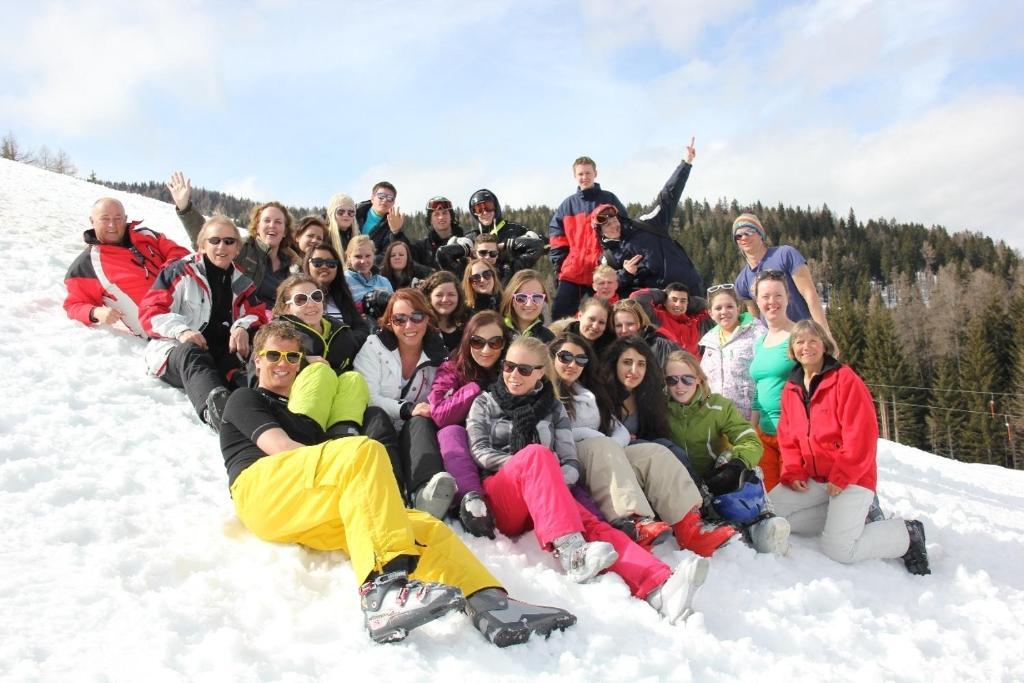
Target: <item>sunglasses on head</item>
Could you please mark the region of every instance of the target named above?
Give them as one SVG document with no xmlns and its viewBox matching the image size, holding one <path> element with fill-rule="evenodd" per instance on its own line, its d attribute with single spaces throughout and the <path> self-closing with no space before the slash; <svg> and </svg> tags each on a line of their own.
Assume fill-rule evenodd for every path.
<svg viewBox="0 0 1024 683">
<path fill-rule="evenodd" d="M 491 250 L 481 249 L 477 251 L 477 255 L 481 258 L 496 258 L 499 256 L 499 252 L 496 250 Z"/>
<path fill-rule="evenodd" d="M 310 263 L 313 267 L 318 268 L 324 267 L 336 269 L 341 263 L 336 259 L 315 257 L 310 259 Z"/>
<path fill-rule="evenodd" d="M 503 348 L 505 344 L 505 340 L 503 336 L 496 336 L 486 339 L 478 335 L 474 335 L 469 338 L 469 343 L 472 348 L 478 350 L 482 350 L 485 345 L 494 350 L 499 350 Z"/>
<path fill-rule="evenodd" d="M 391 319 L 392 325 L 400 327 L 411 321 L 414 324 L 422 324 L 428 317 L 426 313 L 421 311 L 415 311 L 409 315 L 401 314 L 392 315 Z"/>
<path fill-rule="evenodd" d="M 374 195 L 379 201 L 386 202 L 391 202 L 395 200 L 395 194 L 391 193 L 382 192 L 378 192 Z"/>
<path fill-rule="evenodd" d="M 356 212 L 355 208 L 351 209 L 338 207 L 335 212 L 335 215 L 342 215 L 355 216 Z"/>
<path fill-rule="evenodd" d="M 706 290 L 709 295 L 719 291 L 728 290 L 734 290 L 735 288 L 734 284 L 730 283 L 725 283 L 723 284 L 713 285 Z"/>
<path fill-rule="evenodd" d="M 311 300 L 317 303 L 322 303 L 324 299 L 324 295 L 321 290 L 317 289 L 308 294 L 302 293 L 293 294 L 285 303 L 290 305 L 303 306 Z"/>
<path fill-rule="evenodd" d="M 488 200 L 476 203 L 472 206 L 472 210 L 474 214 L 478 214 L 486 212 L 495 212 L 495 206 L 494 202 Z"/>
<path fill-rule="evenodd" d="M 680 383 L 686 386 L 694 386 L 697 382 L 697 378 L 692 375 L 665 375 L 665 382 L 667 386 L 672 387 Z"/>
<path fill-rule="evenodd" d="M 538 305 L 542 303 L 546 300 L 546 293 L 535 293 L 531 294 L 525 293 L 518 293 L 513 295 L 514 302 L 522 305 L 526 305 L 531 302 Z"/>
<path fill-rule="evenodd" d="M 554 354 L 556 359 L 563 364 L 569 365 L 575 362 L 578 366 L 582 367 L 586 366 L 589 361 L 589 357 L 585 354 L 577 354 L 575 355 L 565 349 Z"/>
<path fill-rule="evenodd" d="M 752 228 L 740 228 L 734 232 L 734 240 L 738 240 L 744 237 L 751 237 L 759 234 L 758 231 Z"/>
<path fill-rule="evenodd" d="M 755 277 L 755 281 L 758 281 L 766 279 L 773 280 L 785 280 L 785 274 L 782 270 L 772 269 L 759 272 Z"/>
<path fill-rule="evenodd" d="M 610 219 L 618 216 L 618 211 L 613 207 L 603 211 L 595 217 L 595 223 L 598 225 L 602 225 L 606 223 Z"/>
<path fill-rule="evenodd" d="M 468 279 L 470 283 L 477 284 L 481 283 L 485 280 L 493 280 L 493 274 L 490 270 L 486 270 L 480 273 L 470 275 Z"/>
<path fill-rule="evenodd" d="M 444 210 L 449 210 L 453 207 L 451 201 L 446 198 L 438 197 L 429 200 L 427 204 L 427 208 L 429 211 Z"/>
<path fill-rule="evenodd" d="M 226 237 L 212 236 L 205 239 L 210 244 L 215 246 L 219 245 L 223 242 L 227 246 L 232 246 L 238 243 L 239 239 L 235 237 Z"/>
<path fill-rule="evenodd" d="M 507 360 L 502 362 L 503 373 L 510 374 L 517 370 L 521 376 L 530 376 L 534 371 L 543 369 L 543 365 L 536 366 L 528 364 L 517 364 Z"/>
<path fill-rule="evenodd" d="M 283 358 L 289 364 L 294 365 L 299 363 L 303 357 L 304 353 L 297 351 L 292 351 L 284 352 L 277 350 L 265 349 L 256 354 L 271 363 L 278 363 Z"/>
</svg>

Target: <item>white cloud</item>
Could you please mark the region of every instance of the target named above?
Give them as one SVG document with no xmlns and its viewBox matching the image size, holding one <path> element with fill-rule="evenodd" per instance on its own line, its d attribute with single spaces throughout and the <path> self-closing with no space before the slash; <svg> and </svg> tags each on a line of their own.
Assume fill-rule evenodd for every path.
<svg viewBox="0 0 1024 683">
<path fill-rule="evenodd" d="M 198 3 L 130 2 L 123 0 L 116 2 L 76 4 L 66 2 L 49 4 L 37 15 L 27 18 L 23 32 L 13 32 L 1 50 L 7 69 L 17 68 L 19 86 L 12 87 L 0 100 L 0 114 L 66 134 L 98 135 L 123 122 L 135 120 L 147 103 L 141 99 L 145 87 L 156 93 L 169 93 L 198 102 L 216 95 L 216 82 L 208 73 L 215 60 L 217 41 L 207 29 Z"/>
</svg>

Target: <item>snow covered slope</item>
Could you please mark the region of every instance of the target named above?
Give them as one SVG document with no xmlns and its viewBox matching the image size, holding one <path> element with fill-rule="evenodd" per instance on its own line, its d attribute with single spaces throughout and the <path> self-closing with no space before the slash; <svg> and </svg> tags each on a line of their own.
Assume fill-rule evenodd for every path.
<svg viewBox="0 0 1024 683">
<path fill-rule="evenodd" d="M 92 201 L 109 192 L 125 203 L 129 216 L 186 243 L 171 206 L 0 159 L 0 311 L 0 346 L 5 366 L 0 415 L 0 679 L 129 681 L 480 680 L 634 681 L 813 680 L 1024 680 L 1024 570 L 1024 473 L 958 463 L 883 441 L 880 454 L 880 496 L 887 511 L 925 520 L 934 574 L 913 578 L 897 560 L 844 566 L 824 558 L 813 539 L 796 539 L 790 556 L 778 559 L 733 546 L 716 557 L 696 615 L 683 625 L 669 626 L 611 575 L 581 587 L 564 580 L 533 538 L 467 541 L 516 596 L 572 608 L 580 618 L 577 628 L 521 647 L 498 650 L 486 644 L 462 615 L 451 615 L 394 646 L 373 646 L 363 630 L 352 571 L 344 557 L 258 541 L 234 518 L 216 438 L 194 416 L 183 394 L 143 375 L 140 339 L 71 322 L 62 310 L 64 272 L 79 250 Z M 682 552 L 658 550 L 673 565 Z"/>
</svg>

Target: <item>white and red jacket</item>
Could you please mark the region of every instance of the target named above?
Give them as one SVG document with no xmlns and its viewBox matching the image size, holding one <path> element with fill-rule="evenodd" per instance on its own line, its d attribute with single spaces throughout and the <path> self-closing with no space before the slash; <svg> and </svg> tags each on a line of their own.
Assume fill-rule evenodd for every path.
<svg viewBox="0 0 1024 683">
<path fill-rule="evenodd" d="M 148 372 L 156 377 L 162 375 L 166 368 L 167 358 L 173 348 L 179 344 L 177 337 L 187 330 L 202 331 L 210 320 L 212 301 L 202 253 L 196 253 L 169 264 L 160 274 L 139 305 L 139 317 L 145 333 L 152 337 L 145 351 L 145 355 Z M 255 298 L 256 287 L 251 279 L 232 266 L 232 289 L 231 328 L 254 330 L 269 320 L 269 313 L 264 304 Z"/>
<path fill-rule="evenodd" d="M 146 228 L 135 227 L 142 221 L 135 221 L 128 225 L 121 244 L 104 244 L 98 241 L 92 228 L 82 233 L 86 248 L 73 262 L 64 278 L 67 292 L 64 304 L 68 317 L 88 325 L 96 324 L 90 315 L 95 307 L 108 306 L 119 311 L 127 328 L 138 336 L 146 336 L 139 319 L 139 305 L 165 264 L 188 255 L 189 251 L 161 234 Z"/>
</svg>

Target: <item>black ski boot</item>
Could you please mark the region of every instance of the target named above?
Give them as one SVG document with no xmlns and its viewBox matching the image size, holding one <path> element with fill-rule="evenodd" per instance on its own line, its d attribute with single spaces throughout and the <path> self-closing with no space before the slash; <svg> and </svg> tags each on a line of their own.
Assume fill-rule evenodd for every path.
<svg viewBox="0 0 1024 683">
<path fill-rule="evenodd" d="M 360 429 L 359 425 L 351 421 L 340 421 L 328 427 L 325 433 L 327 438 L 332 440 L 334 439 L 351 437 L 360 435 Z"/>
<path fill-rule="evenodd" d="M 230 396 L 230 392 L 225 387 L 215 387 L 207 396 L 205 408 L 203 411 L 203 419 L 214 432 L 219 434 L 219 431 L 222 424 L 224 411 L 227 401 Z"/>
<path fill-rule="evenodd" d="M 458 588 L 438 583 L 426 583 L 416 580 L 409 580 L 406 571 L 394 571 L 367 581 L 360 588 L 361 602 L 366 624 L 372 639 L 379 643 L 400 641 L 405 638 L 410 630 L 434 620 L 453 610 L 463 610 L 466 601 Z"/>
<path fill-rule="evenodd" d="M 464 529 L 474 536 L 494 539 L 495 520 L 483 496 L 475 491 L 471 491 L 462 498 L 459 509 L 459 518 Z"/>
<path fill-rule="evenodd" d="M 905 520 L 910 540 L 909 548 L 902 558 L 909 573 L 917 575 L 927 575 L 931 573 L 929 566 L 924 529 L 922 522 L 915 520 Z"/>
<path fill-rule="evenodd" d="M 467 601 L 466 611 L 475 626 L 490 642 L 501 648 L 526 642 L 534 632 L 547 637 L 553 630 L 563 630 L 575 624 L 577 618 L 567 611 L 557 608 L 534 605 L 510 598 L 502 590 L 495 588 L 487 588 L 474 593 Z"/>
</svg>

